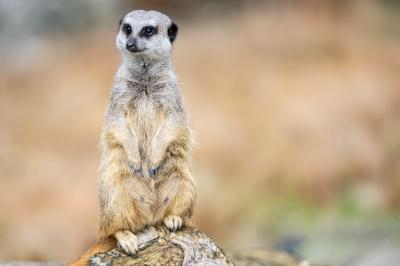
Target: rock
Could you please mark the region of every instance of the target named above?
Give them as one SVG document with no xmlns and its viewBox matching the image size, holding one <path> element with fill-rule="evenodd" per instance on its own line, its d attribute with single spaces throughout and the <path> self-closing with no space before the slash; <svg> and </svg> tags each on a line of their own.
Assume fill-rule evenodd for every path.
<svg viewBox="0 0 400 266">
<path fill-rule="evenodd" d="M 97 254 L 90 259 L 90 266 L 127 265 L 194 265 L 212 265 L 217 266 L 234 265 L 224 252 L 211 240 L 205 235 L 201 233 L 195 228 L 185 228 L 176 232 L 170 232 L 167 228 L 163 227 L 157 228 L 152 227 L 138 235 L 140 251 L 134 256 L 130 256 L 126 254 L 120 249 L 116 248 L 104 253 Z"/>
<path fill-rule="evenodd" d="M 308 261 L 301 261 L 284 253 L 272 251 L 255 251 L 244 253 L 229 255 L 219 247 L 208 237 L 195 228 L 187 227 L 175 232 L 171 232 L 165 227 L 152 227 L 138 234 L 140 251 L 134 256 L 130 256 L 125 253 L 119 248 L 115 248 L 107 252 L 97 254 L 90 258 L 90 266 L 146 265 L 169 265 L 198 266 L 202 265 L 221 266 L 239 265 L 240 266 L 302 266 L 312 266 Z"/>
</svg>

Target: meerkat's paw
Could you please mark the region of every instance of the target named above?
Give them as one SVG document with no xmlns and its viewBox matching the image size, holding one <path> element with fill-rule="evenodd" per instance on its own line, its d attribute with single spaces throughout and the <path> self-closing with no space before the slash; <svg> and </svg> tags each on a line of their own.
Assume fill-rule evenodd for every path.
<svg viewBox="0 0 400 266">
<path fill-rule="evenodd" d="M 119 231 L 115 233 L 115 238 L 117 239 L 118 245 L 121 248 L 127 253 L 131 255 L 135 255 L 137 253 L 139 244 L 138 239 L 135 234 L 127 230 L 123 230 L 125 231 Z"/>
<path fill-rule="evenodd" d="M 129 165 L 135 175 L 139 177 L 143 176 L 142 169 L 140 162 L 136 163 L 131 161 L 130 160 Z"/>
<path fill-rule="evenodd" d="M 149 164 L 149 176 L 152 177 L 156 176 L 159 172 L 160 168 L 161 168 L 164 161 L 162 160 L 155 160 Z"/>
<path fill-rule="evenodd" d="M 178 216 L 174 215 L 168 215 L 168 216 L 164 218 L 164 223 L 168 229 L 172 230 L 170 231 L 175 231 L 181 228 L 182 226 L 182 218 Z"/>
<path fill-rule="evenodd" d="M 152 177 L 156 176 L 158 173 L 161 167 L 164 162 L 164 151 L 156 148 L 154 148 L 152 149 L 152 153 L 150 156 L 149 165 L 148 170 L 149 168 L 149 176 Z"/>
<path fill-rule="evenodd" d="M 152 177 L 156 176 L 158 172 L 159 168 L 159 166 L 157 165 L 155 166 L 151 166 L 149 169 L 149 176 Z"/>
</svg>

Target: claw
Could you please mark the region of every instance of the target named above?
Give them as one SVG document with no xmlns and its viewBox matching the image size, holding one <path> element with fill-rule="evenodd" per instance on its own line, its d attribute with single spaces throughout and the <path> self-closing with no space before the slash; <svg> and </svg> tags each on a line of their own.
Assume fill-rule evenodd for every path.
<svg viewBox="0 0 400 266">
<path fill-rule="evenodd" d="M 153 176 L 157 175 L 159 168 L 160 167 L 156 167 L 154 168 L 150 168 L 149 171 L 149 176 L 151 177 L 155 177 Z"/>
</svg>

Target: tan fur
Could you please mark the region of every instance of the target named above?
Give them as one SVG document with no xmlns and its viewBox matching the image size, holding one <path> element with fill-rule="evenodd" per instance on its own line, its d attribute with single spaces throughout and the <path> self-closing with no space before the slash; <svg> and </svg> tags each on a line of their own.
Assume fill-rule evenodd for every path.
<svg viewBox="0 0 400 266">
<path fill-rule="evenodd" d="M 157 176 L 153 178 L 147 177 L 139 177 L 134 175 L 129 165 L 129 160 L 123 147 L 112 132 L 106 133 L 102 140 L 104 152 L 108 156 L 103 156 L 102 168 L 100 174 L 101 197 L 107 198 L 101 214 L 100 238 L 107 238 L 119 230 L 128 230 L 135 232 L 142 230 L 146 226 L 160 224 L 165 216 L 170 215 L 180 216 L 188 221 L 191 215 L 196 193 L 195 185 L 190 173 L 189 159 L 190 137 L 188 129 L 183 128 L 175 131 L 178 135 L 166 135 L 162 137 L 174 139 L 165 145 L 167 147 L 162 158 L 163 162 Z M 132 127 L 137 126 L 131 118 L 128 123 Z M 150 145 L 145 148 L 151 149 Z"/>
<path fill-rule="evenodd" d="M 130 54 L 125 57 L 126 51 L 122 52 L 124 60 L 118 71 L 105 119 L 101 140 L 102 155 L 99 176 L 100 221 L 99 234 L 100 241 L 115 237 L 118 243 L 126 252 L 133 254 L 137 251 L 138 243 L 134 234 L 149 226 L 163 223 L 172 230 L 176 230 L 182 225 L 190 225 L 196 194 L 196 187 L 190 171 L 192 138 L 186 122 L 186 113 L 181 101 L 180 93 L 170 59 L 170 44 L 167 34 L 167 27 L 172 23 L 168 17 L 157 12 L 133 11 L 125 17 L 125 21 L 146 20 L 149 16 L 151 23 L 158 22 L 159 35 L 149 38 L 149 45 L 165 45 L 165 40 L 158 42 L 156 38 L 163 38 L 167 40 L 167 47 L 159 48 L 155 54 Z M 117 38 L 117 47 L 123 49 L 124 35 L 120 32 Z M 87 260 L 90 256 L 86 255 L 82 257 Z M 92 248 L 89 253 L 97 249 Z M 140 21 L 141 25 L 146 22 Z"/>
</svg>

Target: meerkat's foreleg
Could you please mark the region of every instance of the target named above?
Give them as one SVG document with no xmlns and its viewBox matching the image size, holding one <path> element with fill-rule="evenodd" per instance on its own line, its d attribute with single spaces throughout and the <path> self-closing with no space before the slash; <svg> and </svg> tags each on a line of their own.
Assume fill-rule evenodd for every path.
<svg viewBox="0 0 400 266">
<path fill-rule="evenodd" d="M 118 144 L 122 145 L 126 153 L 130 167 L 134 170 L 135 175 L 140 176 L 142 175 L 142 171 L 140 154 L 139 149 L 138 138 L 134 130 L 130 128 L 126 117 L 119 117 L 115 122 L 110 128 L 108 132 L 116 140 Z"/>
<path fill-rule="evenodd" d="M 184 129 L 178 126 L 176 120 L 169 118 L 158 128 L 151 144 L 151 149 L 149 161 L 149 176 L 152 177 L 156 175 L 160 166 L 166 155 L 166 151 L 169 145 L 175 140 L 177 135 Z"/>
</svg>

